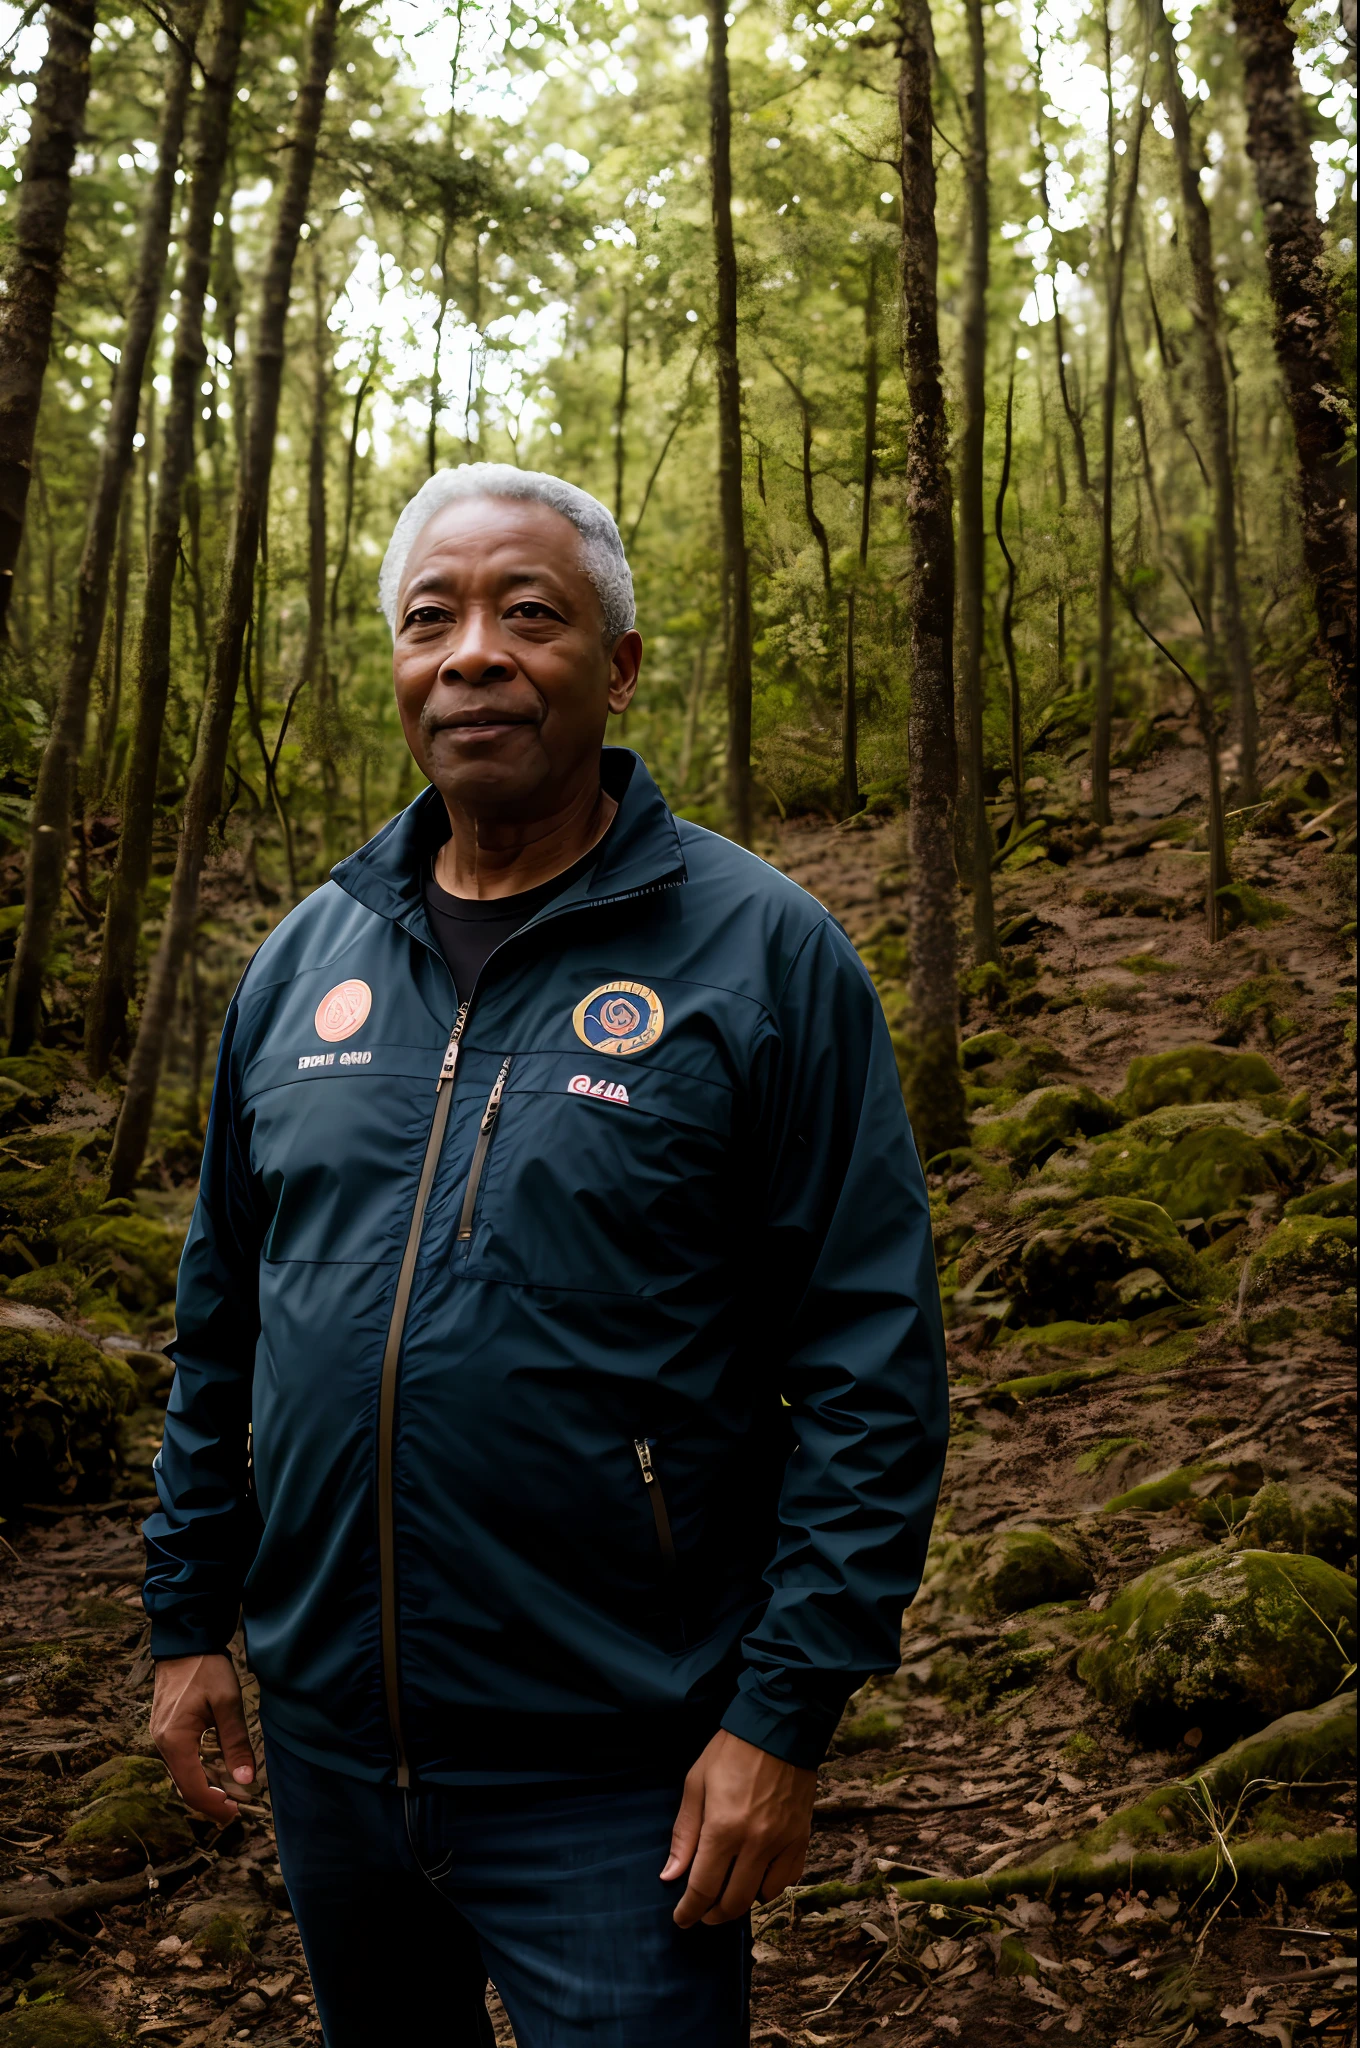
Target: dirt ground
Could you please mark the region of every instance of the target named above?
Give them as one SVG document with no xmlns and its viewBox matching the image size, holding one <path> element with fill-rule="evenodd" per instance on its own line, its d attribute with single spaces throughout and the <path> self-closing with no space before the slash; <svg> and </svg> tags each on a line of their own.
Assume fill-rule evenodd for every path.
<svg viewBox="0 0 1360 2048">
<path fill-rule="evenodd" d="M 1104 1511 L 1109 1500 L 1226 1447 L 1272 1480 L 1325 1480 L 1353 1492 L 1354 1370 L 1331 1283 L 1295 1288 L 1292 1328 L 1253 1311 L 1246 1286 L 1199 1318 L 1170 1316 L 1140 1336 L 1142 1363 L 1083 1379 L 1088 1352 L 1016 1340 L 988 1278 L 1017 1229 L 1014 1184 L 998 1191 L 971 1155 L 930 1175 L 950 1307 L 952 1437 L 935 1551 L 1018 1527 L 1075 1530 L 1093 1588 L 1043 1621 L 961 1605 L 941 1564 L 904 1620 L 902 1671 L 852 1704 L 837 1752 L 824 1767 L 805 1884 L 755 1918 L 753 2040 L 766 2048 L 874 2041 L 892 2048 L 1058 2038 L 1083 2048 L 1354 2046 L 1355 1949 L 1347 1887 L 1217 1885 L 1210 1894 L 1109 1883 L 1085 1893 L 1019 1891 L 976 1905 L 929 1903 L 896 1891 L 921 1879 L 974 1877 L 1020 1866 L 1186 1772 L 1212 1747 L 1195 1727 L 1165 1750 L 1141 1745 L 1078 1674 L 1083 1627 L 1158 1559 L 1213 1543 L 1192 1503 Z M 149 1669 L 138 1599 L 139 1538 L 160 1412 L 153 1404 L 135 1415 L 118 1500 L 35 1512 L 5 1527 L 0 1560 L 0 2041 L 95 2043 L 97 2034 L 21 2032 L 42 2013 L 101 2020 L 115 2038 L 186 2048 L 239 2040 L 277 2047 L 320 2039 L 309 1984 L 273 1849 L 266 1797 L 219 1835 L 204 1832 L 150 1884 L 143 1869 L 93 1882 L 60 1849 L 77 1780 L 111 1758 L 146 1755 Z M 1324 803 L 1258 837 L 1234 820 L 1233 877 L 1277 906 L 1211 947 L 1200 907 L 1206 856 L 1194 846 L 1205 764 L 1188 722 L 1172 705 L 1146 758 L 1117 773 L 1116 823 L 1099 843 L 996 875 L 1007 971 L 972 998 L 964 1027 L 1043 1041 L 1061 1060 L 1061 1078 L 1113 1098 L 1135 1057 L 1195 1043 L 1261 1050 L 1290 1094 L 1307 1090 L 1306 1129 L 1342 1164 L 1353 1155 L 1353 929 L 1337 876 L 1347 822 Z M 905 942 L 904 821 L 888 816 L 845 829 L 797 820 L 781 828 L 772 856 L 840 917 L 874 969 L 892 1016 Z M 1322 720 L 1267 718 L 1264 779 L 1341 772 Z M 1354 1826 L 1354 1785 L 1329 1781 L 1286 1819 L 1288 1842 Z M 1076 808 L 1080 766 L 1045 752 L 1033 802 Z M 1269 1230 L 1280 1206 L 1260 1197 L 1231 1223 L 1239 1265 Z M 1050 1385 L 1017 1393 L 1007 1382 L 1047 1372 Z M 1266 990 L 1256 1007 L 1232 998 L 1248 982 Z"/>
</svg>

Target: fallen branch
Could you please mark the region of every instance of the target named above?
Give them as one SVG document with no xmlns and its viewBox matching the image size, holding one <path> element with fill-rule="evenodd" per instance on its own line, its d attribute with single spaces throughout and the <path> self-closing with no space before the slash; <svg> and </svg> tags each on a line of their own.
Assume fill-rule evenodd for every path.
<svg viewBox="0 0 1360 2048">
<path fill-rule="evenodd" d="M 17 1934 L 29 1926 L 57 1923 L 91 1910 L 99 1910 L 134 1899 L 154 1889 L 158 1894 L 174 1888 L 211 1868 L 215 1858 L 203 1849 L 187 1857 L 158 1868 L 147 1867 L 129 1877 L 43 1891 L 29 1886 L 0 1894 L 0 1938 Z"/>
</svg>

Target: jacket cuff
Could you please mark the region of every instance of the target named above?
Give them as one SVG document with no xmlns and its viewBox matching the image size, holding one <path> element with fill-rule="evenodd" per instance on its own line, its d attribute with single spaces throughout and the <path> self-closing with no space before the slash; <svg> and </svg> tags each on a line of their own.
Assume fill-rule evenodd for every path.
<svg viewBox="0 0 1360 2048">
<path fill-rule="evenodd" d="M 149 1649 L 153 1662 L 193 1655 L 219 1654 L 230 1655 L 229 1636 L 223 1636 L 221 1632 L 194 1626 L 187 1618 L 160 1617 L 152 1619 Z"/>
<path fill-rule="evenodd" d="M 844 1707 L 830 1707 L 824 1703 L 773 1696 L 753 1674 L 747 1674 L 721 1722 L 722 1729 L 796 1767 L 815 1770 L 823 1761 Z"/>
</svg>

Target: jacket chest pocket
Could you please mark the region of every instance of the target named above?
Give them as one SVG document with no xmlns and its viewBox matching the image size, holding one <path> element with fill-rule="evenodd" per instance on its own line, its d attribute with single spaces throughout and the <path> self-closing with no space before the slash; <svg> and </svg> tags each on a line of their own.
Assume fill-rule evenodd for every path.
<svg viewBox="0 0 1360 2048">
<path fill-rule="evenodd" d="M 630 1070 L 627 1061 L 532 1055 L 509 1058 L 500 1067 L 485 1103 L 457 1213 L 450 1258 L 456 1272 L 531 1286 L 633 1295 L 663 1293 L 725 1263 L 729 1256 L 734 1185 L 730 1090 L 655 1067 Z"/>
</svg>

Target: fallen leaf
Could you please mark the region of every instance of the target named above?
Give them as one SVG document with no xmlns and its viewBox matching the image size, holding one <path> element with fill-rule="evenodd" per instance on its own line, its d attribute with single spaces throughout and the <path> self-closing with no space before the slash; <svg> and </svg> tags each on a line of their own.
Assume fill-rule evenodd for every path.
<svg viewBox="0 0 1360 2048">
<path fill-rule="evenodd" d="M 1074 2006 L 1070 2010 L 1064 2024 L 1064 2030 L 1073 2034 L 1080 2033 L 1085 2023 L 1085 2014 L 1082 2008 Z"/>
</svg>

